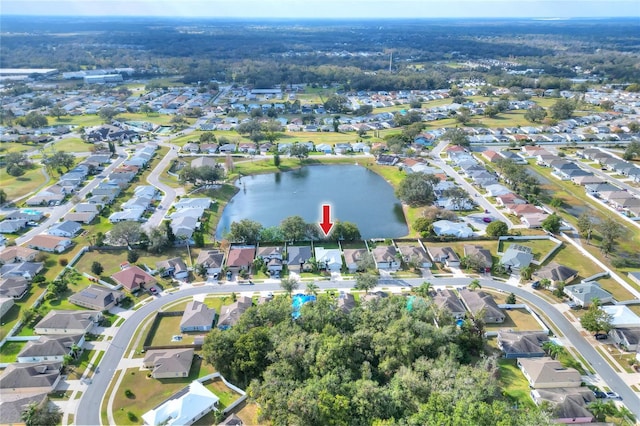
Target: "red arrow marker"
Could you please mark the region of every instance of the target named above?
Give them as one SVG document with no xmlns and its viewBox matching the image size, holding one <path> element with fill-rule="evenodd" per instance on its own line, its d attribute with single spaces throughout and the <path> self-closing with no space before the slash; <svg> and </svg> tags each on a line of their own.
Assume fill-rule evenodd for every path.
<svg viewBox="0 0 640 426">
<path fill-rule="evenodd" d="M 319 224 L 326 238 L 330 232 L 334 224 L 331 220 L 331 213 L 330 215 L 331 207 L 329 204 L 322 204 L 322 220 Z"/>
</svg>

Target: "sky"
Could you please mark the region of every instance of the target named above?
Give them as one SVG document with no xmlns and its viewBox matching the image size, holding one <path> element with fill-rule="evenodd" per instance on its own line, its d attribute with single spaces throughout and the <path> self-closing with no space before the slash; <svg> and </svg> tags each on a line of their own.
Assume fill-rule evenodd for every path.
<svg viewBox="0 0 640 426">
<path fill-rule="evenodd" d="M 508 18 L 512 17 L 549 18 L 592 17 L 640 17 L 640 0 L 0 0 L 0 11 L 1 15 L 106 16 L 153 16 L 186 17 L 249 18 L 456 18 L 482 18 L 487 17 Z"/>
</svg>

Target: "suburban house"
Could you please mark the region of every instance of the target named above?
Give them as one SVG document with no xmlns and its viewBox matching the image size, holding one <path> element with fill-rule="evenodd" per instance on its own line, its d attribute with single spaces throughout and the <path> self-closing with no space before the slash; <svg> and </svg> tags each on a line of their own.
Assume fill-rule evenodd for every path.
<svg viewBox="0 0 640 426">
<path fill-rule="evenodd" d="M 5 278 L 14 277 L 14 278 L 19 277 L 25 278 L 26 280 L 31 281 L 35 276 L 41 272 L 44 266 L 44 262 L 20 262 L 18 263 L 5 264 L 0 267 L 0 276 Z"/>
<path fill-rule="evenodd" d="M 256 256 L 264 261 L 266 267 L 270 274 L 276 274 L 283 270 L 283 253 L 281 247 L 271 246 L 266 246 L 264 247 L 259 247 Z"/>
<path fill-rule="evenodd" d="M 106 287 L 94 284 L 92 284 L 69 297 L 69 301 L 74 304 L 80 306 L 90 309 L 100 311 L 108 310 L 117 305 L 124 297 L 124 293 L 117 290 L 112 290 Z"/>
<path fill-rule="evenodd" d="M 535 279 L 541 280 L 542 279 L 548 279 L 553 287 L 560 282 L 569 283 L 578 277 L 579 272 L 566 266 L 558 264 L 557 262 L 550 262 L 550 263 L 536 271 L 533 275 Z"/>
<path fill-rule="evenodd" d="M 634 327 L 632 328 L 615 328 L 610 331 L 609 335 L 613 340 L 618 347 L 625 351 L 630 352 L 637 352 L 639 347 L 638 343 L 640 340 L 640 327 Z"/>
<path fill-rule="evenodd" d="M 96 324 L 100 323 L 103 317 L 100 311 L 85 311 L 55 310 L 51 310 L 38 322 L 34 328 L 34 333 L 42 335 L 63 335 L 84 334 L 91 331 Z"/>
<path fill-rule="evenodd" d="M 69 355 L 73 356 L 81 349 L 84 343 L 84 334 L 77 334 L 73 335 L 43 335 L 37 340 L 29 341 L 17 355 L 17 363 L 28 363 L 48 361 L 54 361 L 63 362 L 65 356 Z"/>
<path fill-rule="evenodd" d="M 477 315 L 482 312 L 485 314 L 482 319 L 486 324 L 499 323 L 503 323 L 505 319 L 505 315 L 496 303 L 492 296 L 482 291 L 474 291 L 464 288 L 459 291 L 460 296 L 464 304 L 473 315 Z"/>
<path fill-rule="evenodd" d="M 533 260 L 533 256 L 531 248 L 517 244 L 511 244 L 507 249 L 502 256 L 500 263 L 510 272 L 515 270 L 516 271 L 529 266 Z"/>
<path fill-rule="evenodd" d="M 544 343 L 549 341 L 548 332 L 538 331 L 499 331 L 497 338 L 499 348 L 504 352 L 504 358 L 508 359 L 521 358 L 542 357 L 546 354 L 542 346 Z"/>
<path fill-rule="evenodd" d="M 610 323 L 613 327 L 618 328 L 627 328 L 634 327 L 632 328 L 640 327 L 640 317 L 633 312 L 628 306 L 619 304 L 621 305 L 613 305 L 601 306 L 601 308 L 605 313 L 609 315 L 611 319 Z"/>
<path fill-rule="evenodd" d="M 196 264 L 203 265 L 206 270 L 208 276 L 213 276 L 221 273 L 224 260 L 224 252 L 217 250 L 201 250 L 196 261 Z"/>
<path fill-rule="evenodd" d="M 0 295 L 0 317 L 2 317 L 15 305 L 14 298 Z"/>
<path fill-rule="evenodd" d="M 231 272 L 237 273 L 244 270 L 250 271 L 254 259 L 256 250 L 255 246 L 231 246 L 228 253 L 227 260 L 227 266 Z"/>
<path fill-rule="evenodd" d="M 429 268 L 432 266 L 432 262 L 424 248 L 418 245 L 400 245 L 398 248 L 402 256 L 402 261 L 408 264 L 413 263 L 419 268 Z M 346 254 L 345 257 L 346 260 Z"/>
<path fill-rule="evenodd" d="M 564 287 L 564 293 L 577 305 L 583 307 L 588 307 L 594 298 L 597 298 L 601 304 L 613 302 L 613 297 L 610 293 L 603 289 L 595 282 L 586 282 L 578 284 Z"/>
<path fill-rule="evenodd" d="M 210 308 L 200 301 L 190 301 L 186 306 L 180 324 L 180 328 L 181 332 L 200 331 L 207 331 L 211 330 L 216 315 L 216 311 L 214 308 Z"/>
<path fill-rule="evenodd" d="M 559 388 L 560 387 L 553 388 L 535 389 L 531 391 L 531 396 L 535 403 L 539 405 L 545 401 L 553 406 L 552 416 L 555 423 L 574 424 L 591 423 L 594 418 L 593 414 L 587 409 L 587 405 L 596 400 L 592 390 L 587 387 Z"/>
<path fill-rule="evenodd" d="M 321 269 L 325 269 L 332 272 L 340 272 L 342 265 L 342 257 L 341 253 L 339 249 L 326 249 L 323 247 L 315 247 L 315 258 Z"/>
<path fill-rule="evenodd" d="M 159 379 L 165 378 L 188 377 L 194 355 L 194 348 L 180 348 L 178 349 L 153 349 L 146 352 L 143 361 L 143 368 L 152 369 L 152 378 Z"/>
<path fill-rule="evenodd" d="M 159 272 L 159 275 L 164 278 L 169 277 L 182 280 L 188 278 L 189 272 L 187 266 L 183 260 L 179 257 L 175 257 L 167 260 L 156 262 L 156 267 Z"/>
<path fill-rule="evenodd" d="M 141 289 L 143 290 L 156 284 L 156 279 L 136 265 L 128 265 L 121 270 L 110 277 L 116 282 L 130 292 L 134 292 Z"/>
<path fill-rule="evenodd" d="M 92 222 L 97 215 L 97 213 L 93 212 L 79 212 L 75 211 L 77 212 L 72 212 L 68 213 L 64 216 L 64 220 L 69 221 L 76 222 L 84 224 L 88 224 Z"/>
<path fill-rule="evenodd" d="M 198 381 L 194 381 L 188 386 L 167 399 L 164 403 L 142 415 L 142 419 L 145 425 L 156 426 L 164 425 L 165 426 L 189 426 L 210 412 L 217 409 L 219 398 Z"/>
<path fill-rule="evenodd" d="M 48 396 L 46 392 L 39 392 L 37 393 L 29 393 L 3 394 L 2 398 L 0 401 L 0 424 L 5 425 L 12 425 L 21 426 L 25 424 L 22 418 L 25 410 L 29 405 L 33 404 L 39 407 L 45 407 L 49 402 Z"/>
<path fill-rule="evenodd" d="M 20 394 L 50 393 L 55 389 L 61 378 L 60 371 L 63 363 L 54 361 L 46 361 L 48 362 L 28 363 L 10 363 L 0 376 L 0 394 L 4 400 L 5 395 Z"/>
<path fill-rule="evenodd" d="M 311 268 L 311 267 L 308 263 L 309 259 L 313 258 L 310 246 L 287 246 L 287 263 L 289 271 L 298 273 L 302 272 Z"/>
<path fill-rule="evenodd" d="M 25 278 L 21 276 L 8 276 L 0 279 L 0 297 L 7 298 L 15 299 L 19 299 L 23 297 L 26 293 L 30 286 L 29 281 Z"/>
<path fill-rule="evenodd" d="M 242 314 L 253 305 L 252 298 L 245 296 L 239 296 L 236 301 L 230 305 L 221 306 L 221 310 L 217 325 L 218 328 L 224 330 L 229 328 L 236 324 Z"/>
<path fill-rule="evenodd" d="M 28 221 L 25 219 L 8 219 L 0 222 L 0 233 L 7 234 L 12 234 L 18 232 L 26 227 Z"/>
<path fill-rule="evenodd" d="M 46 232 L 50 235 L 61 237 L 72 238 L 76 236 L 83 229 L 79 223 L 71 221 L 62 221 L 64 222 L 59 222 L 51 226 Z"/>
<path fill-rule="evenodd" d="M 398 253 L 394 245 L 390 245 L 388 246 L 379 246 L 374 248 L 371 252 L 377 269 L 381 270 L 396 271 L 400 268 L 400 260 L 397 255 Z"/>
<path fill-rule="evenodd" d="M 356 305 L 355 299 L 353 295 L 350 293 L 341 293 L 339 296 L 337 303 L 338 308 L 344 312 L 347 313 L 353 309 Z"/>
<path fill-rule="evenodd" d="M 199 156 L 192 160 L 190 164 L 192 168 L 198 168 L 206 166 L 211 167 L 216 167 L 218 164 L 215 157 L 213 157 Z M 217 150 L 217 145 L 216 148 Z"/>
<path fill-rule="evenodd" d="M 469 238 L 473 235 L 473 231 L 466 223 L 462 223 L 454 222 L 447 220 L 439 220 L 432 223 L 434 233 L 439 236 L 453 236 L 459 238 Z"/>
<path fill-rule="evenodd" d="M 28 221 L 39 222 L 44 216 L 43 212 L 30 209 L 25 209 L 23 210 L 15 210 L 10 212 L 5 215 L 5 219 L 11 220 L 18 219 L 24 219 Z"/>
<path fill-rule="evenodd" d="M 564 367 L 559 361 L 546 357 L 538 358 L 519 358 L 517 363 L 531 387 L 536 389 L 555 388 L 565 388 L 580 387 L 582 380 L 581 375 L 576 369 Z"/>
<path fill-rule="evenodd" d="M 460 267 L 460 260 L 458 256 L 451 247 L 447 246 L 443 247 L 435 246 L 427 246 L 427 252 L 434 262 L 440 263 L 452 267 Z"/>
<path fill-rule="evenodd" d="M 0 264 L 14 263 L 19 262 L 30 262 L 35 260 L 39 252 L 36 250 L 21 246 L 12 246 L 6 248 L 0 252 Z"/>
<path fill-rule="evenodd" d="M 343 254 L 345 263 L 350 273 L 355 273 L 358 269 L 358 264 L 369 254 L 367 250 L 363 248 L 359 249 L 343 249 Z"/>
<path fill-rule="evenodd" d="M 66 237 L 61 237 L 50 235 L 35 235 L 27 244 L 28 247 L 34 249 L 48 252 L 61 253 L 71 247 L 73 243 L 72 240 Z"/>
<path fill-rule="evenodd" d="M 433 299 L 434 304 L 439 308 L 448 312 L 456 319 L 463 319 L 466 315 L 466 310 L 463 305 L 461 301 L 453 290 L 447 289 L 439 289 Z"/>
<path fill-rule="evenodd" d="M 464 256 L 475 261 L 485 272 L 490 272 L 493 263 L 492 256 L 489 250 L 481 246 L 465 244 L 463 248 Z"/>
<path fill-rule="evenodd" d="M 187 209 L 191 209 L 195 208 L 204 210 L 209 208 L 212 202 L 210 198 L 186 198 L 182 198 L 172 206 L 177 210 Z"/>
</svg>

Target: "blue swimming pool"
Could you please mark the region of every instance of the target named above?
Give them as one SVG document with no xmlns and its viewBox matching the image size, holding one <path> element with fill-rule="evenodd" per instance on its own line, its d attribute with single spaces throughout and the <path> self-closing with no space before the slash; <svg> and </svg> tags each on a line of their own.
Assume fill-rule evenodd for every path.
<svg viewBox="0 0 640 426">
<path fill-rule="evenodd" d="M 22 209 L 21 212 L 30 215 L 40 215 L 43 213 L 37 210 L 29 209 Z"/>
<path fill-rule="evenodd" d="M 316 296 L 313 295 L 297 294 L 292 296 L 293 301 L 292 302 L 293 311 L 291 316 L 295 319 L 300 318 L 300 310 L 302 306 L 306 303 L 311 302 L 316 300 Z"/>
</svg>

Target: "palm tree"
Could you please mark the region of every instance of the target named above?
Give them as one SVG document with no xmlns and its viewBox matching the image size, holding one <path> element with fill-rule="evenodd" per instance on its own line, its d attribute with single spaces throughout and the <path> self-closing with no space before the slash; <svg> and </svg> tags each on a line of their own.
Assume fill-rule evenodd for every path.
<svg viewBox="0 0 640 426">
<path fill-rule="evenodd" d="M 299 283 L 296 279 L 292 278 L 283 278 L 280 284 L 281 288 L 285 291 L 288 297 L 291 297 L 293 291 L 297 289 L 299 285 Z"/>
<path fill-rule="evenodd" d="M 527 266 L 520 269 L 520 276 L 522 280 L 530 280 L 533 272 L 531 266 Z"/>
<path fill-rule="evenodd" d="M 319 289 L 318 285 L 313 282 L 309 282 L 308 284 L 307 282 L 305 293 L 307 294 L 311 294 L 315 296 L 317 296 L 318 290 Z"/>
<path fill-rule="evenodd" d="M 425 280 L 419 287 L 414 289 L 414 293 L 422 297 L 427 298 L 430 296 L 432 289 L 433 291 L 433 286 L 430 282 L 426 281 Z"/>
<path fill-rule="evenodd" d="M 605 402 L 600 400 L 596 400 L 588 405 L 588 409 L 592 412 L 597 422 L 601 422 L 605 421 L 606 417 L 614 414 L 616 410 L 615 406 L 612 401 Z"/>
<path fill-rule="evenodd" d="M 560 356 L 566 353 L 565 348 L 560 345 L 554 342 L 550 341 L 543 343 L 542 347 L 552 359 L 556 359 Z"/>
<path fill-rule="evenodd" d="M 475 279 L 471 281 L 468 286 L 469 290 L 473 290 L 482 288 L 482 287 L 479 280 L 477 279 Z"/>
</svg>

